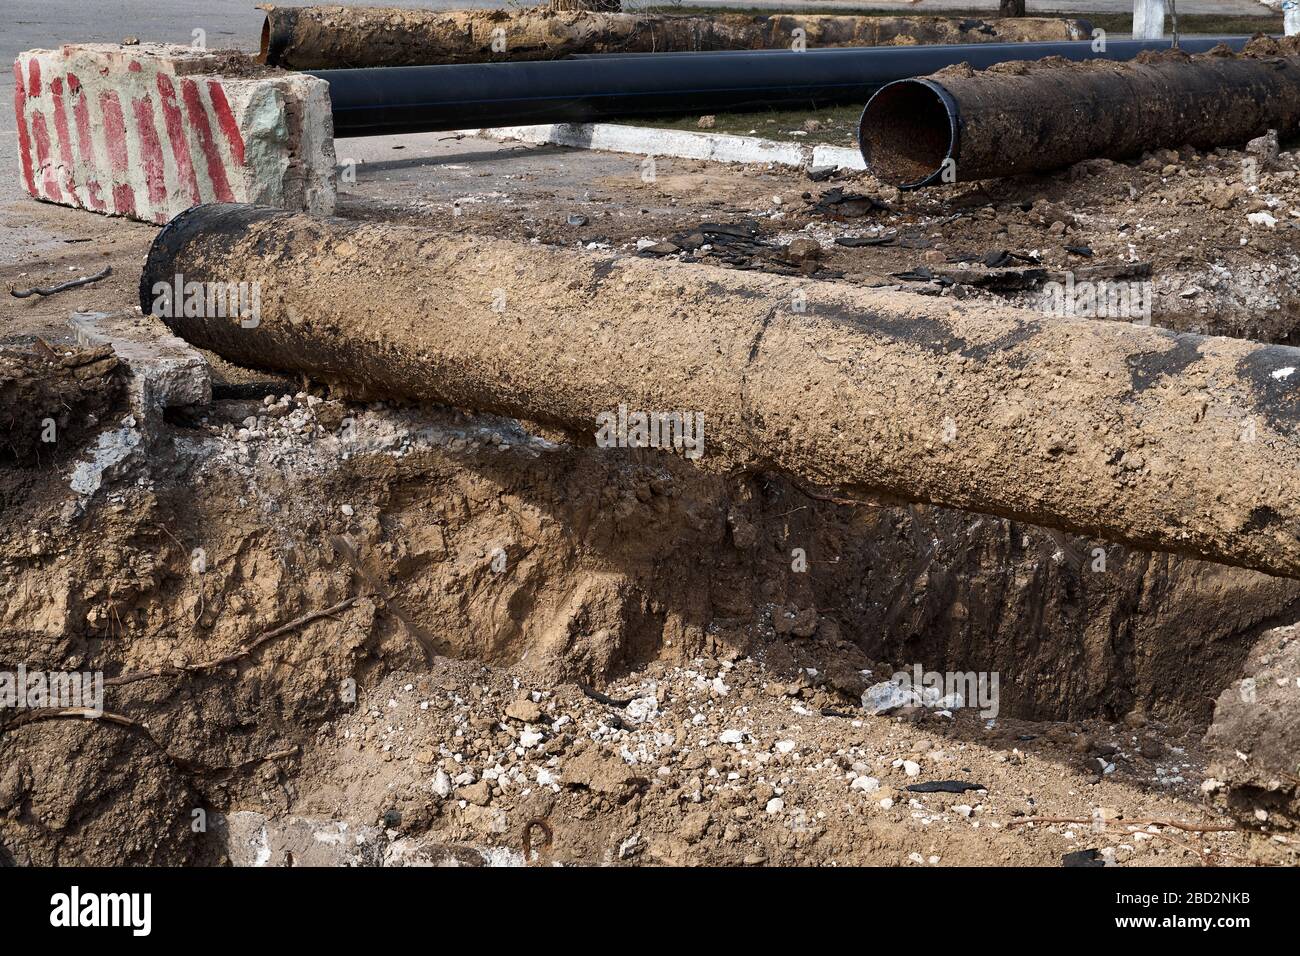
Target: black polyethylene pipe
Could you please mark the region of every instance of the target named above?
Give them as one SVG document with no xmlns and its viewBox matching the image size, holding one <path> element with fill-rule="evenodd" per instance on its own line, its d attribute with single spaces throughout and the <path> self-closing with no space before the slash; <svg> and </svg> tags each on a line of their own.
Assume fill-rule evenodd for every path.
<svg viewBox="0 0 1300 956">
<path fill-rule="evenodd" d="M 899 80 L 880 89 L 866 105 L 859 125 L 859 145 L 868 168 L 878 179 L 904 189 L 946 182 L 962 182 L 1062 168 L 1092 157 L 1118 159 L 1155 149 L 1188 145 L 1201 149 L 1240 144 L 1275 128 L 1286 135 L 1300 124 L 1300 56 L 1243 55 L 1176 58 L 1089 67 L 1037 64 L 1019 72 L 980 72 Z"/>
<path fill-rule="evenodd" d="M 898 79 L 925 75 L 963 61 L 978 69 L 1009 60 L 1035 60 L 1054 55 L 1073 60 L 1101 58 L 1127 61 L 1142 51 L 1168 49 L 1167 41 L 1110 40 L 1103 52 L 1094 51 L 1092 41 L 1078 41 L 821 49 L 803 52 L 783 51 L 631 55 L 567 60 L 307 71 L 329 82 L 335 136 L 344 137 L 549 123 L 586 122 L 622 117 L 806 108 L 865 102 L 878 88 Z M 1184 38 L 1180 46 L 1189 52 L 1202 52 L 1221 42 L 1240 50 L 1247 37 Z"/>
</svg>

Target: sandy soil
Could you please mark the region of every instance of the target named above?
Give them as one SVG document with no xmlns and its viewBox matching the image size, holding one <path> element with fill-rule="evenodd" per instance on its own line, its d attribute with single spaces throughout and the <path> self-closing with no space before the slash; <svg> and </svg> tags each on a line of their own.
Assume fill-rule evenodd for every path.
<svg viewBox="0 0 1300 956">
<path fill-rule="evenodd" d="M 1080 849 L 1119 865 L 1296 862 L 1284 822 L 1214 802 L 1213 750 L 1201 741 L 1219 695 L 1235 692 L 1260 633 L 1296 620 L 1294 584 L 1247 572 L 1113 547 L 1107 575 L 1091 575 L 1070 558 L 1100 545 L 1020 523 L 925 507 L 874 508 L 824 501 L 771 474 L 708 474 L 675 457 L 591 449 L 520 423 L 457 412 L 342 402 L 316 386 L 218 366 L 212 404 L 137 424 L 143 446 L 89 496 L 68 485 L 85 447 L 71 439 L 40 465 L 8 458 L 0 469 L 0 568 L 12 584 L 0 602 L 4 666 L 99 669 L 118 679 L 106 702 L 125 724 L 49 718 L 0 732 L 0 845 L 15 862 L 405 862 L 1026 864 L 1055 866 Z M 1298 157 L 1287 148 L 1250 171 L 1243 151 L 1170 151 L 1126 163 L 1094 162 L 1052 175 L 902 196 L 862 176 L 812 183 L 800 173 L 660 161 L 655 181 L 642 181 L 639 159 L 427 139 L 364 163 L 342 209 L 350 218 L 418 223 L 427 229 L 668 257 L 1002 304 L 1031 305 L 1044 276 L 1083 266 L 1155 282 L 1155 325 L 1293 342 Z M 0 305 L 0 341 L 23 352 L 68 342 L 66 311 L 128 309 L 151 229 L 29 203 L 6 208 L 24 238 L 0 281 L 30 285 L 115 266 L 99 286 Z M 863 692 L 916 665 L 1001 674 L 999 714 L 909 705 L 874 715 Z M 706 223 L 754 221 L 748 244 L 682 242 Z M 352 853 L 313 836 L 346 825 L 360 837 Z M 980 785 L 957 795 L 906 790 L 938 779 Z M 836 239 L 893 237 L 881 245 L 848 247 Z M 790 567 L 794 546 L 812 558 L 805 574 Z M 1084 823 L 1030 823 L 1036 815 Z"/>
</svg>

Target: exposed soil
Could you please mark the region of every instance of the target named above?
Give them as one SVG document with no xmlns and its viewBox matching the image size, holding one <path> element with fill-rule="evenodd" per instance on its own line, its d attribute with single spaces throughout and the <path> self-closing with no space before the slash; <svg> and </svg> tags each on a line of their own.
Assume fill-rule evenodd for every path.
<svg viewBox="0 0 1300 956">
<path fill-rule="evenodd" d="M 140 450 L 93 495 L 75 494 L 67 477 L 86 454 L 82 437 L 58 442 L 53 460 L 7 462 L 0 471 L 0 572 L 10 584 L 0 602 L 0 668 L 102 669 L 109 679 L 160 673 L 107 687 L 106 709 L 128 724 L 58 718 L 13 724 L 0 733 L 0 848 L 16 863 L 811 863 L 1060 865 L 1065 854 L 1085 849 L 1114 864 L 1296 863 L 1285 800 L 1266 778 L 1235 807 L 1219 800 L 1203 738 L 1217 697 L 1234 690 L 1260 633 L 1295 620 L 1296 584 L 1254 573 L 1084 540 L 1024 524 L 946 509 L 834 503 L 774 475 L 707 472 L 669 454 L 585 447 L 534 425 L 441 409 L 341 402 L 319 384 L 264 386 L 264 373 L 219 367 L 215 401 L 124 426 L 125 404 L 99 420 L 139 432 Z M 350 218 L 415 222 L 431 230 L 601 247 L 643 254 L 1000 304 L 1032 305 L 1046 278 L 1086 267 L 1151 277 L 1158 326 L 1294 342 L 1297 154 L 1283 150 L 1247 176 L 1244 151 L 1167 151 L 1128 163 L 1094 162 L 1057 174 L 901 195 L 861 175 L 812 184 L 798 171 L 739 169 L 661 159 L 655 181 L 641 181 L 638 157 L 607 159 L 571 184 L 524 173 L 445 170 L 419 187 L 374 178 L 342 204 Z M 909 705 L 873 715 L 862 693 L 917 663 L 925 670 L 999 673 L 999 713 Z M 144 246 L 127 225 L 77 257 L 109 252 L 116 276 L 100 294 L 65 293 L 67 307 L 128 308 Z M 5 304 L 4 340 L 54 339 L 56 303 Z M 651 251 L 650 246 L 740 219 L 754 222 L 744 239 Z M 6 277 L 67 276 L 53 259 L 2 269 Z M 939 779 L 980 785 L 959 794 L 909 792 L 905 787 Z M 1193 833 L 1144 821 L 1243 828 Z M 1108 554 L 1104 575 L 1087 566 L 1098 545 Z M 346 824 L 356 844 L 321 839 Z M 882 245 L 847 247 L 834 240 L 888 238 Z M 1034 815 L 1086 822 L 1030 824 Z M 1267 210 L 1272 228 L 1245 218 Z"/>
<path fill-rule="evenodd" d="M 96 432 L 96 428 L 121 398 L 123 379 L 113 348 L 107 345 L 92 349 L 56 349 L 40 339 L 32 350 L 0 346 L 0 408 L 4 409 L 4 423 L 7 437 L 3 453 L 26 464 L 39 464 L 43 444 L 51 447 L 60 441 L 77 443 Z"/>
<path fill-rule="evenodd" d="M 109 688 L 106 709 L 145 725 L 149 733 L 78 719 L 26 724 L 3 733 L 0 839 L 19 862 L 173 863 L 238 858 L 237 848 L 190 829 L 193 809 L 260 812 L 377 827 L 376 841 L 517 847 L 524 821 L 543 817 L 555 833 L 548 859 L 566 862 L 852 862 L 1055 863 L 1070 849 L 1114 847 L 1117 861 L 1228 862 L 1283 849 L 1237 835 L 1133 837 L 1127 827 L 1016 827 L 1025 814 L 1086 818 L 1101 807 L 1134 819 L 1215 820 L 1199 804 L 1205 698 L 1238 671 L 1254 621 L 1291 598 L 1291 586 L 1219 568 L 1133 555 L 1096 587 L 1059 558 L 1050 534 L 945 512 L 860 510 L 809 499 L 781 481 L 712 479 L 676 459 L 557 446 L 503 422 L 440 413 L 356 408 L 303 396 L 269 404 L 224 400 L 174 427 L 169 455 L 153 457 L 80 513 L 62 484 L 11 470 L 29 494 L 7 498 L 4 544 L 6 658 L 49 669 L 103 669 L 111 678 L 163 669 L 162 675 Z M 862 691 L 912 662 L 1003 672 L 999 717 L 989 721 L 971 709 L 872 717 L 861 709 Z M 209 671 L 168 673 L 233 653 L 273 627 L 351 598 L 356 602 L 266 643 L 248 657 Z M 933 778 L 971 780 L 987 793 L 912 795 L 903 786 Z M 583 698 L 573 681 L 650 704 L 614 708 Z M 792 542 L 808 548 L 809 572 L 787 571 Z M 538 692 L 541 706 L 509 709 L 522 690 Z M 745 732 L 741 745 L 719 744 L 724 729 Z M 915 759 L 924 772 L 913 778 L 895 759 Z M 1090 717 L 1127 714 L 1123 726 Z"/>
</svg>

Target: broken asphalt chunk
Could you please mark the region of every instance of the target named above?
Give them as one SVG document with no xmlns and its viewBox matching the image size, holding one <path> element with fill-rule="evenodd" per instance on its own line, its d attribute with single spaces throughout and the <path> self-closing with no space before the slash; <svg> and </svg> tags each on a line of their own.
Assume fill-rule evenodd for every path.
<svg viewBox="0 0 1300 956">
<path fill-rule="evenodd" d="M 906 789 L 911 792 L 922 793 L 946 793 L 959 794 L 969 791 L 987 790 L 986 786 L 965 781 L 953 780 L 937 780 L 908 785 Z"/>
</svg>

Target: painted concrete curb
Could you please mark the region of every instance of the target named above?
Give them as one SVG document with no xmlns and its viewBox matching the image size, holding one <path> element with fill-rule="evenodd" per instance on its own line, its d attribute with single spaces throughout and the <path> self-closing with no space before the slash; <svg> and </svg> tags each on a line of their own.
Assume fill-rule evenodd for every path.
<svg viewBox="0 0 1300 956">
<path fill-rule="evenodd" d="M 862 170 L 866 167 L 859 151 L 851 147 L 811 146 L 752 137 L 600 123 L 596 124 L 557 124 L 462 130 L 463 134 L 541 144 L 551 144 L 606 151 L 734 163 L 755 164 L 774 163 L 798 167 L 834 166 L 850 170 Z"/>
<path fill-rule="evenodd" d="M 335 163 L 327 83 L 317 78 L 257 67 L 224 55 L 178 45 L 79 44 L 21 53 L 13 66 L 21 187 L 36 199 L 160 224 L 195 204 L 216 201 L 256 202 L 328 215 L 334 211 Z"/>
</svg>

